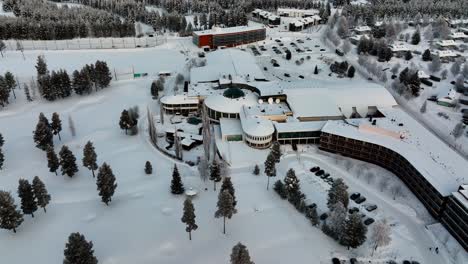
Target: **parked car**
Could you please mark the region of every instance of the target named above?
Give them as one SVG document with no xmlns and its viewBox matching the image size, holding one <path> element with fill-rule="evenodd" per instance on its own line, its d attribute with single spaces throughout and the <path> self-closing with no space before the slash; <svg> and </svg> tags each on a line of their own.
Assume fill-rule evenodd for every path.
<svg viewBox="0 0 468 264">
<path fill-rule="evenodd" d="M 315 174 L 316 176 L 320 176 L 324 174 L 324 170 L 320 169 L 322 170 L 317 171 Z"/>
<path fill-rule="evenodd" d="M 326 213 L 324 213 L 320 215 L 320 220 L 326 220 L 328 218 L 328 214 Z"/>
<path fill-rule="evenodd" d="M 352 193 L 350 196 L 350 199 L 353 200 L 355 200 L 360 197 L 360 193 L 358 192 L 354 192 L 356 193 Z"/>
<path fill-rule="evenodd" d="M 297 76 L 301 79 L 304 79 L 304 76 L 302 75 Z"/>
<path fill-rule="evenodd" d="M 366 218 L 368 219 L 364 220 L 364 224 L 368 226 L 374 222 L 376 221 L 372 218 Z"/>
<path fill-rule="evenodd" d="M 337 258 L 332 258 L 332 264 L 341 264 L 341 261 Z"/>
<path fill-rule="evenodd" d="M 331 175 L 329 173 L 325 173 L 320 177 L 323 179 L 325 179 L 329 177 Z"/>
<path fill-rule="evenodd" d="M 321 167 L 316 166 L 314 168 L 313 166 L 310 170 L 311 172 L 315 172 L 321 169 L 319 168 Z"/>
<path fill-rule="evenodd" d="M 265 70 L 263 71 L 268 71 L 268 68 L 266 67 L 262 68 Z"/>
<path fill-rule="evenodd" d="M 358 197 L 355 201 L 355 203 L 360 204 L 366 201 L 366 198 L 363 196 Z"/>
<path fill-rule="evenodd" d="M 378 208 L 377 205 L 373 204 L 369 205 L 366 205 L 365 208 L 368 212 L 371 212 L 377 209 Z"/>
<path fill-rule="evenodd" d="M 284 76 L 289 78 L 290 76 L 290 74 L 286 73 L 284 73 Z"/>
<path fill-rule="evenodd" d="M 335 50 L 335 51 L 338 56 L 344 56 L 344 52 L 342 50 L 338 49 Z"/>
<path fill-rule="evenodd" d="M 349 214 L 353 214 L 354 213 L 359 212 L 359 208 L 355 207 L 353 207 L 348 210 Z"/>
<path fill-rule="evenodd" d="M 358 263 L 356 258 L 351 258 L 350 260 L 350 264 L 357 264 Z"/>
<path fill-rule="evenodd" d="M 279 67 L 281 66 L 277 63 L 274 63 L 273 66 L 275 67 Z"/>
</svg>

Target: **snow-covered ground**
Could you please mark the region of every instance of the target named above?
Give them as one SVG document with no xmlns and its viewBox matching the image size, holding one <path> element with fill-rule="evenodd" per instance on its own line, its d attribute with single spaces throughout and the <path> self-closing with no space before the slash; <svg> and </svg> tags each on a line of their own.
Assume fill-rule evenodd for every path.
<svg viewBox="0 0 468 264">
<path fill-rule="evenodd" d="M 159 115 L 157 102 L 150 97 L 149 89 L 152 78 L 113 81 L 109 88 L 87 96 L 75 96 L 55 102 L 35 101 L 27 104 L 18 90 L 19 98 L 0 111 L 0 130 L 6 141 L 4 146 L 5 162 L 0 179 L 0 189 L 11 191 L 18 203 L 16 191 L 19 178 L 31 179 L 37 175 L 44 181 L 52 197 L 47 213 L 37 212 L 34 218 L 27 216 L 16 234 L 0 229 L 0 257 L 11 263 L 60 263 L 63 258 L 63 249 L 68 236 L 71 232 L 81 232 L 94 243 L 95 253 L 101 264 L 133 263 L 227 263 L 232 246 L 241 240 L 248 248 L 255 263 L 330 263 L 331 256 L 356 257 L 367 262 L 372 252 L 368 243 L 358 249 L 349 251 L 325 235 L 272 190 L 266 191 L 266 176 L 252 176 L 253 163 L 263 164 L 265 150 L 250 164 L 245 163 L 230 170 L 236 192 L 238 212 L 227 223 L 227 235 L 222 235 L 222 220 L 214 218 L 218 192 L 212 191 L 212 182 L 202 182 L 196 168 L 178 162 L 185 188 L 192 187 L 199 191 L 194 203 L 199 227 L 190 242 L 181 221 L 183 197 L 170 194 L 171 173 L 174 162 L 150 145 L 145 128 L 147 106 Z M 349 186 L 351 192 L 358 191 L 379 207 L 375 212 L 365 213 L 377 220 L 387 218 L 392 225 L 392 244 L 378 250 L 372 258 L 373 263 L 383 263 L 390 259 L 410 259 L 429 264 L 454 263 L 466 263 L 466 252 L 459 252 L 458 259 L 450 260 L 448 254 L 425 226 L 433 222 L 417 199 L 404 187 L 404 197 L 393 198 L 388 190 L 380 191 L 376 178 L 389 177 L 389 184 L 402 184 L 394 175 L 376 166 L 368 165 L 362 170 L 362 162 L 354 162 L 350 165 L 344 160 L 309 147 L 299 146 L 302 153 L 298 155 L 289 149 L 278 167 L 277 179 L 283 179 L 288 168 L 294 168 L 302 183 L 301 188 L 311 201 L 317 203 L 321 213 L 325 211 L 326 191 L 329 185 L 307 171 L 313 166 L 320 166 L 336 178 L 341 176 Z M 97 59 L 107 61 L 111 70 L 145 72 L 152 76 L 163 70 L 186 73 L 185 61 L 197 51 L 189 38 L 173 38 L 160 47 L 145 49 L 68 51 L 25 51 L 25 61 L 20 52 L 8 52 L 0 62 L 0 74 L 9 69 L 22 80 L 28 80 L 35 75 L 35 62 L 38 55 L 44 55 L 50 70 L 64 68 L 70 73 L 88 63 L 94 63 Z M 68 145 L 77 158 L 80 171 L 71 179 L 48 172 L 45 153 L 34 146 L 32 135 L 40 111 L 48 117 L 55 111 L 61 115 L 64 129 L 61 141 L 54 139 L 56 152 L 64 145 Z M 83 146 L 89 140 L 93 141 L 98 155 L 98 163 L 107 162 L 113 169 L 118 185 L 115 195 L 108 207 L 101 202 L 91 172 L 81 166 Z M 140 134 L 128 137 L 118 126 L 121 110 L 137 105 L 140 110 Z M 305 74 L 309 79 L 316 64 L 322 65 L 317 56 L 311 53 L 311 59 L 298 68 L 293 62 L 278 60 L 285 70 Z M 147 159 L 153 163 L 153 175 L 145 175 L 143 168 Z M 76 129 L 76 136 L 72 137 L 68 127 L 68 116 L 72 116 Z M 367 172 L 376 173 L 375 183 L 367 183 L 367 177 L 359 177 Z M 437 246 L 442 250 L 439 255 L 432 254 L 427 248 Z M 273 40 L 281 33 L 270 31 Z M 239 156 L 250 157 L 248 153 L 235 153 Z M 318 41 L 314 35 L 309 46 Z M 322 72 L 321 78 L 330 78 Z"/>
</svg>

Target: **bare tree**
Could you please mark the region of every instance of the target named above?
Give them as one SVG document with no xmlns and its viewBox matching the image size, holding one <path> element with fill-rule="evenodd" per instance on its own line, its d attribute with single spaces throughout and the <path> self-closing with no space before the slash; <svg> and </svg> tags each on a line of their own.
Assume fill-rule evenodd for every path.
<svg viewBox="0 0 468 264">
<path fill-rule="evenodd" d="M 68 116 L 68 121 L 70 132 L 73 138 L 74 137 L 76 136 L 76 131 L 75 127 L 74 122 L 71 115 Z"/>
<path fill-rule="evenodd" d="M 206 157 L 201 156 L 199 157 L 198 158 L 198 169 L 200 177 L 205 183 L 208 177 L 209 163 L 205 158 Z"/>
<path fill-rule="evenodd" d="M 382 177 L 379 182 L 379 187 L 381 192 L 382 192 L 388 187 L 389 179 L 386 177 Z"/>
<path fill-rule="evenodd" d="M 402 196 L 403 192 L 403 190 L 400 184 L 396 184 L 391 187 L 391 192 L 393 196 L 393 200 L 396 200 L 396 198 Z"/>
<path fill-rule="evenodd" d="M 463 133 L 464 128 L 464 124 L 461 122 L 459 123 L 457 123 L 451 133 L 455 138 L 456 139 L 458 139 Z"/>
<path fill-rule="evenodd" d="M 174 134 L 174 148 L 175 154 L 178 159 L 182 160 L 183 158 L 182 146 L 181 141 L 178 134 L 177 128 L 176 127 Z"/>
<path fill-rule="evenodd" d="M 204 107 L 203 106 L 201 110 L 202 122 L 203 144 L 204 148 L 205 160 L 206 158 L 207 162 L 210 160 L 210 153 L 211 141 L 211 137 L 210 122 L 206 111 Z"/>
<path fill-rule="evenodd" d="M 160 120 L 161 124 L 164 124 L 164 109 L 162 105 L 160 100 L 159 100 L 160 116 Z"/>
<path fill-rule="evenodd" d="M 149 136 L 152 143 L 155 145 L 157 144 L 157 136 L 156 125 L 155 127 L 153 116 L 148 106 L 147 110 L 148 126 L 148 128 Z"/>
<path fill-rule="evenodd" d="M 354 164 L 353 163 L 350 159 L 346 159 L 345 162 L 345 164 L 344 164 L 347 171 L 349 171 L 353 168 Z"/>
<path fill-rule="evenodd" d="M 365 176 L 366 179 L 368 184 L 374 183 L 373 182 L 375 179 L 375 175 L 374 173 L 369 171 L 369 172 L 366 173 Z"/>
<path fill-rule="evenodd" d="M 342 47 L 342 51 L 346 54 L 350 52 L 352 48 L 350 41 L 346 39 L 346 40 L 343 41 Z"/>
<path fill-rule="evenodd" d="M 374 224 L 371 235 L 370 239 L 371 243 L 373 246 L 373 250 L 372 255 L 374 254 L 375 250 L 379 247 L 388 246 L 391 242 L 391 229 L 389 225 L 388 224 L 386 219 L 384 219 Z"/>
</svg>

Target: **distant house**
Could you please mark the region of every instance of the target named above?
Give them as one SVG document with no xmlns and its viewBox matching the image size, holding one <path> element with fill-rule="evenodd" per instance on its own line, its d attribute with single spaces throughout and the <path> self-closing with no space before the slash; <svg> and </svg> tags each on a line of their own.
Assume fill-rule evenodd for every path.
<svg viewBox="0 0 468 264">
<path fill-rule="evenodd" d="M 465 41 L 468 40 L 468 35 L 464 34 L 466 33 L 460 32 L 453 32 L 450 36 L 451 39 L 454 40 L 461 40 Z"/>
<path fill-rule="evenodd" d="M 291 22 L 289 25 L 289 31 L 297 32 L 298 31 L 302 31 L 304 27 L 304 23 L 299 21 L 294 21 L 296 22 Z"/>
<path fill-rule="evenodd" d="M 448 107 L 454 107 L 458 98 L 458 95 L 455 89 L 451 88 L 448 92 L 447 94 L 439 96 L 437 100 L 437 104 Z"/>
<path fill-rule="evenodd" d="M 441 60 L 443 62 L 447 62 L 454 61 L 459 55 L 453 51 L 451 50 L 441 50 L 434 53 L 437 54 Z"/>
<path fill-rule="evenodd" d="M 369 39 L 370 38 L 366 35 L 354 35 L 356 36 L 349 37 L 348 40 L 349 40 L 351 44 L 356 45 L 358 45 L 361 39 L 362 38 L 364 37 Z"/>
<path fill-rule="evenodd" d="M 457 47 L 458 46 L 456 42 L 453 40 L 442 40 L 437 42 L 436 41 L 436 45 L 439 49 L 443 50 L 448 49 L 453 49 Z"/>
<path fill-rule="evenodd" d="M 358 26 L 353 29 L 353 30 L 356 34 L 361 35 L 366 34 L 370 34 L 372 30 L 369 26 Z"/>
<path fill-rule="evenodd" d="M 290 17 L 308 17 L 316 15 L 320 12 L 319 11 L 314 9 L 306 9 L 308 10 L 302 9 L 297 9 L 283 8 L 279 8 L 277 9 L 277 13 L 279 16 Z"/>
<path fill-rule="evenodd" d="M 392 44 L 394 45 L 389 45 L 389 47 L 391 50 L 395 55 L 396 56 L 402 56 L 407 52 L 411 50 L 405 45 L 403 44 Z"/>
</svg>

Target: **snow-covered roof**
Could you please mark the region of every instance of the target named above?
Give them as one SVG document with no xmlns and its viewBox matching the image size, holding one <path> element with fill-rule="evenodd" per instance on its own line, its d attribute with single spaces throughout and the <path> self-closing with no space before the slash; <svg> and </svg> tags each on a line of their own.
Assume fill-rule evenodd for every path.
<svg viewBox="0 0 468 264">
<path fill-rule="evenodd" d="M 468 166 L 468 162 L 450 148 L 447 145 L 399 108 L 378 108 L 387 117 L 376 119 L 375 131 L 360 129 L 359 126 L 364 125 L 370 126 L 370 122 L 366 118 L 358 119 L 351 119 L 347 120 L 348 124 L 343 121 L 328 121 L 323 128 L 321 132 L 325 132 L 372 143 L 380 145 L 390 149 L 398 153 L 407 159 L 441 194 L 447 196 L 456 191 L 459 185 L 468 182 L 468 175 L 465 170 Z M 403 138 L 397 138 L 391 135 L 395 133 L 403 136 Z M 404 126 L 399 126 L 400 122 Z M 386 130 L 388 133 L 381 132 Z"/>
<path fill-rule="evenodd" d="M 378 85 L 370 84 L 363 85 L 356 87 L 354 84 L 352 88 L 346 85 L 342 85 L 334 87 L 332 83 L 327 86 L 321 86 L 326 88 L 307 88 L 285 89 L 283 94 L 286 94 L 288 103 L 292 110 L 295 117 L 335 117 L 344 115 L 348 117 L 353 113 L 353 107 L 362 117 L 367 114 L 369 106 L 384 107 L 395 106 L 397 104 L 393 97 L 385 88 Z"/>
<path fill-rule="evenodd" d="M 319 12 L 318 10 L 314 9 L 301 9 L 283 8 L 278 8 L 277 11 L 278 14 L 286 14 L 284 13 L 293 14 L 310 15 L 318 14 Z"/>
<path fill-rule="evenodd" d="M 163 96 L 160 100 L 161 103 L 164 104 L 198 104 L 199 102 L 198 98 L 189 97 L 185 94 L 180 94 L 178 95 L 171 95 Z"/>
<path fill-rule="evenodd" d="M 402 44 L 394 44 L 389 46 L 390 48 L 393 52 L 404 51 L 408 51 L 410 50 L 406 45 Z"/>
<path fill-rule="evenodd" d="M 263 118 L 259 116 L 250 116 L 248 115 L 246 110 L 244 109 L 248 106 L 244 106 L 241 111 L 240 114 L 241 125 L 244 132 L 245 133 L 251 136 L 262 137 L 271 135 L 274 133 L 274 129 L 272 121 Z"/>
<path fill-rule="evenodd" d="M 257 104 L 257 99 L 255 95 L 251 93 L 245 93 L 247 94 L 243 97 L 232 99 L 225 97 L 220 94 L 209 96 L 204 100 L 204 104 L 209 108 L 218 112 L 227 113 L 239 113 L 243 105 L 251 106 Z"/>
<path fill-rule="evenodd" d="M 442 41 L 438 41 L 436 44 L 442 47 L 455 46 L 457 46 L 457 43 L 453 40 L 440 40 Z"/>
<path fill-rule="evenodd" d="M 448 50 L 439 50 L 441 51 L 437 51 L 436 53 L 440 58 L 449 57 L 458 57 L 458 56 L 454 51 Z"/>
<path fill-rule="evenodd" d="M 364 37 L 369 39 L 369 36 L 367 34 L 364 34 L 360 35 L 356 35 L 348 38 L 352 40 L 360 41 L 360 39 Z"/>
<path fill-rule="evenodd" d="M 195 67 L 191 69 L 191 83 L 196 84 L 202 82 L 215 82 L 222 78 L 227 79 L 231 74 L 231 78 L 241 77 L 247 81 L 262 80 L 266 79 L 266 78 L 262 71 L 256 63 L 253 55 L 238 49 L 221 49 L 216 51 L 207 53 L 206 58 L 206 66 L 200 67 Z"/>
<path fill-rule="evenodd" d="M 238 135 L 242 135 L 243 133 L 240 121 L 241 120 L 235 119 L 221 118 L 220 120 L 220 124 L 222 136 Z"/>
<path fill-rule="evenodd" d="M 320 131 L 326 123 L 328 121 L 314 121 L 310 122 L 291 122 L 281 123 L 275 122 L 274 125 L 278 133 L 287 132 L 297 132 L 316 131 Z"/>
<path fill-rule="evenodd" d="M 372 29 L 368 26 L 358 26 L 354 28 L 355 31 L 360 32 L 371 31 Z"/>
<path fill-rule="evenodd" d="M 431 77 L 423 71 L 421 70 L 420 70 L 416 73 L 418 74 L 418 78 L 423 79 L 427 79 Z"/>
<path fill-rule="evenodd" d="M 227 28 L 215 27 L 209 30 L 199 31 L 195 31 L 194 34 L 198 36 L 209 35 L 218 35 L 234 33 L 245 32 L 257 30 L 265 30 L 265 27 L 261 25 L 254 25 L 250 26 L 246 26 L 228 27 Z"/>
<path fill-rule="evenodd" d="M 465 184 L 464 184 L 460 186 L 458 191 L 453 193 L 454 198 L 456 198 L 467 210 L 468 208 L 468 186 Z"/>
<path fill-rule="evenodd" d="M 463 39 L 468 38 L 468 35 L 464 34 L 466 33 L 460 32 L 453 32 L 450 36 L 451 38 L 456 39 Z"/>
</svg>

